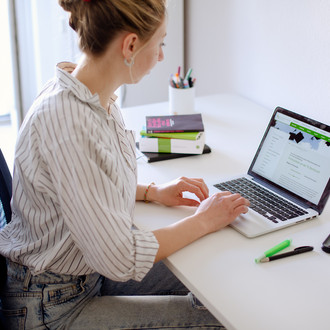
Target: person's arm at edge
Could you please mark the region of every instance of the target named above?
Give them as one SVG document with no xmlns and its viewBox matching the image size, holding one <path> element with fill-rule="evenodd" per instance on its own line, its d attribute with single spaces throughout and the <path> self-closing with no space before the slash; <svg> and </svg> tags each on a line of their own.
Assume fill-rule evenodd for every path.
<svg viewBox="0 0 330 330">
<path fill-rule="evenodd" d="M 204 223 L 201 215 L 195 214 L 191 216 L 183 219 L 166 227 L 161 228 L 153 231 L 153 235 L 154 234 L 159 244 L 159 248 L 155 258 L 155 263 L 169 256 L 175 252 L 190 244 L 196 240 L 202 237 L 208 233 L 207 227 Z"/>
<path fill-rule="evenodd" d="M 228 192 L 216 194 L 205 200 L 193 215 L 183 219 L 166 227 L 152 231 L 160 245 L 155 259 L 155 263 L 169 256 L 175 252 L 186 246 L 209 233 L 219 230 L 233 221 L 239 214 L 247 212 L 248 201 L 237 194 L 232 195 Z M 148 201 L 157 201 L 157 186 L 152 186 L 148 189 Z M 145 191 L 149 185 L 139 185 L 137 191 L 137 200 L 143 200 Z"/>
<path fill-rule="evenodd" d="M 157 254 L 155 259 L 155 263 L 165 258 L 173 253 L 178 250 L 191 243 L 197 239 L 205 235 L 207 232 L 203 223 L 200 218 L 200 215 L 193 215 L 164 228 L 153 231 L 154 234 L 159 243 L 160 247 Z M 139 201 L 144 200 L 146 190 L 149 186 L 146 184 L 138 184 L 136 192 L 136 200 Z M 157 185 L 150 185 L 148 192 L 148 201 L 152 202 L 157 201 Z"/>
</svg>

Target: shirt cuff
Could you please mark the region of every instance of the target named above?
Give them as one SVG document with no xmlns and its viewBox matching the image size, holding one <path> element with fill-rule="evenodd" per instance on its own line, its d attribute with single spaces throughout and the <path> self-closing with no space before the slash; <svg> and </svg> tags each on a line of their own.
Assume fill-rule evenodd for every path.
<svg viewBox="0 0 330 330">
<path fill-rule="evenodd" d="M 152 232 L 148 232 L 137 230 L 134 235 L 135 239 L 136 252 L 135 257 L 135 277 L 134 275 L 136 281 L 141 281 L 153 266 L 157 252 L 158 252 L 159 244 L 156 238 Z"/>
</svg>

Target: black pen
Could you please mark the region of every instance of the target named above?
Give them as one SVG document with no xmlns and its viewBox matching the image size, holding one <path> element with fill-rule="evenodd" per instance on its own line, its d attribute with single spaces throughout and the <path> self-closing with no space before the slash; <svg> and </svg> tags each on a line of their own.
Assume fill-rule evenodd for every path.
<svg viewBox="0 0 330 330">
<path fill-rule="evenodd" d="M 293 251 L 291 251 L 286 253 L 275 255 L 261 259 L 260 262 L 268 262 L 270 261 L 279 259 L 295 255 L 311 251 L 313 250 L 313 247 L 311 246 L 303 246 L 295 248 Z"/>
</svg>

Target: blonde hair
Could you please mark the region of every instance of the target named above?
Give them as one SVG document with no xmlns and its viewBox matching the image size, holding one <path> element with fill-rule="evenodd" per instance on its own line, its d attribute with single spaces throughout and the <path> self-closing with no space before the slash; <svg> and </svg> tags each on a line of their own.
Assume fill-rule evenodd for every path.
<svg viewBox="0 0 330 330">
<path fill-rule="evenodd" d="M 79 46 L 82 51 L 95 55 L 102 54 L 108 45 L 118 33 L 124 31 L 136 33 L 142 41 L 148 41 L 152 36 L 161 24 L 166 14 L 166 0 L 66 0 L 58 0 L 61 7 L 70 13 L 70 18 L 69 25 L 77 32 L 79 39 Z"/>
</svg>

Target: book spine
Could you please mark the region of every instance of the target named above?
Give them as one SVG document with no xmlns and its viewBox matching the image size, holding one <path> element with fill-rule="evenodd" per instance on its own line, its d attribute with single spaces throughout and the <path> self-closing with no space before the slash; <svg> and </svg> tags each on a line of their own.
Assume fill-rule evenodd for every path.
<svg viewBox="0 0 330 330">
<path fill-rule="evenodd" d="M 188 131 L 180 130 L 159 130 L 151 129 L 147 129 L 147 132 L 148 134 L 153 133 L 179 133 L 186 132 Z"/>
<path fill-rule="evenodd" d="M 199 132 L 204 131 L 204 127 L 202 118 L 201 114 L 188 114 L 184 115 L 160 116 L 146 116 L 146 129 L 147 133 L 157 133 L 157 132 L 161 133 L 176 132 Z"/>
<path fill-rule="evenodd" d="M 200 139 L 204 132 L 191 132 L 173 133 L 174 132 L 168 133 L 146 133 L 145 129 L 144 131 L 143 129 L 140 133 L 141 136 L 144 137 L 164 138 L 182 139 L 187 140 L 195 140 Z"/>
<path fill-rule="evenodd" d="M 161 130 L 153 129 L 148 129 L 147 128 L 146 133 L 150 134 L 155 133 L 174 133 L 197 132 L 198 131 L 196 129 L 190 129 L 192 130 L 187 129 L 183 130 L 167 130 L 159 129 Z M 199 129 L 198 132 L 204 132 L 204 129 L 200 130 Z"/>
<path fill-rule="evenodd" d="M 141 137 L 139 143 L 139 147 L 140 151 L 145 152 L 171 153 L 194 154 L 202 154 L 205 142 L 203 138 L 198 140 L 191 140 L 173 139 L 155 138 Z"/>
</svg>

